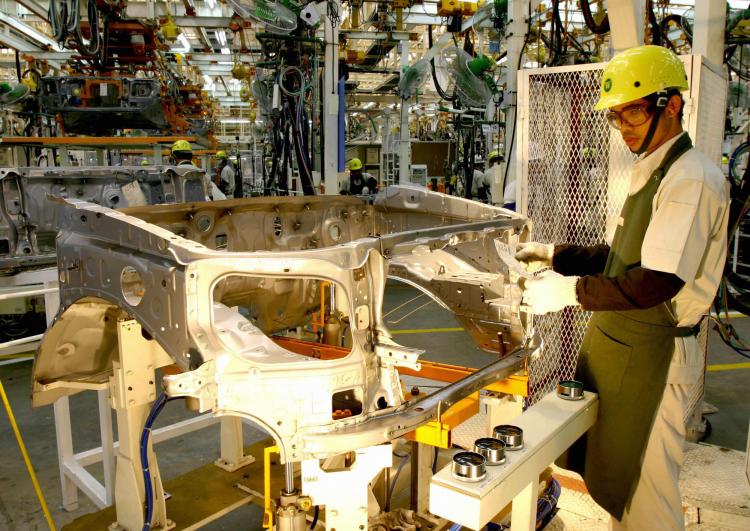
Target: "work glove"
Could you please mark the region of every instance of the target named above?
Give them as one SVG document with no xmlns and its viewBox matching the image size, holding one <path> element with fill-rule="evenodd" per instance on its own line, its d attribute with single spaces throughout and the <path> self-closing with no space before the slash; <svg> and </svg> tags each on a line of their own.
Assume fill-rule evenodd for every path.
<svg viewBox="0 0 750 531">
<path fill-rule="evenodd" d="M 517 251 L 515 255 L 516 259 L 526 264 L 526 270 L 530 272 L 534 272 L 546 267 L 551 267 L 554 250 L 554 244 L 546 244 L 535 242 L 517 243 Z"/>
<path fill-rule="evenodd" d="M 576 294 L 576 286 L 579 276 L 564 276 L 551 270 L 548 270 L 531 279 L 525 280 L 523 298 L 523 302 L 527 307 L 529 312 L 536 315 L 542 315 L 560 310 L 568 306 L 575 306 L 579 305 Z"/>
</svg>

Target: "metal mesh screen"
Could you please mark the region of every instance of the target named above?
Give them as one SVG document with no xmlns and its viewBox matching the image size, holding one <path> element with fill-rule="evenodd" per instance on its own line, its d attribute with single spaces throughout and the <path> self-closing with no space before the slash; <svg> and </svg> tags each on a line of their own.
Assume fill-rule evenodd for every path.
<svg viewBox="0 0 750 531">
<path fill-rule="evenodd" d="M 527 125 L 519 134 L 521 154 L 528 162 L 525 178 L 527 183 L 526 213 L 533 221 L 534 240 L 548 243 L 572 243 L 582 245 L 592 245 L 605 242 L 607 229 L 619 215 L 627 190 L 627 171 L 634 159 L 618 134 L 612 134 L 603 112 L 591 110 L 599 95 L 601 69 L 574 70 L 569 67 L 530 71 L 526 78 L 528 85 L 528 108 L 521 111 Z M 529 398 L 532 403 L 554 388 L 559 380 L 572 377 L 579 348 L 591 313 L 569 308 L 561 312 L 536 318 L 535 326 L 545 343 L 543 354 L 529 366 Z"/>
<path fill-rule="evenodd" d="M 520 208 L 534 223 L 534 239 L 539 242 L 590 245 L 610 241 L 629 186 L 628 173 L 635 159 L 617 133 L 608 126 L 604 113 L 591 110 L 598 96 L 603 64 L 520 71 L 519 80 L 519 100 L 518 153 L 521 158 L 521 170 L 519 174 Z M 536 327 L 545 344 L 542 356 L 530 364 L 529 371 L 529 398 L 532 404 L 553 389 L 558 381 L 573 376 L 578 351 L 591 313 L 568 308 L 561 312 L 537 318 Z M 726 77 L 701 56 L 682 56 L 690 82 L 690 92 L 686 93 L 685 126 L 697 148 L 719 163 L 726 91 Z M 701 401 L 703 386 L 696 386 L 690 409 L 697 408 Z M 705 322 L 699 340 L 705 355 L 706 329 Z"/>
</svg>

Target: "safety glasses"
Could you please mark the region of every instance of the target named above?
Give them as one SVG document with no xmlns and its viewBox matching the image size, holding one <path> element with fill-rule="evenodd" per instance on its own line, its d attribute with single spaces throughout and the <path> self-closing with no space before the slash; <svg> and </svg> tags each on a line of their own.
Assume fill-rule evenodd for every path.
<svg viewBox="0 0 750 531">
<path fill-rule="evenodd" d="M 642 103 L 627 107 L 620 112 L 611 110 L 607 113 L 607 120 L 612 127 L 618 130 L 622 128 L 623 124 L 632 127 L 636 127 L 645 124 L 653 114 L 651 103 Z"/>
</svg>

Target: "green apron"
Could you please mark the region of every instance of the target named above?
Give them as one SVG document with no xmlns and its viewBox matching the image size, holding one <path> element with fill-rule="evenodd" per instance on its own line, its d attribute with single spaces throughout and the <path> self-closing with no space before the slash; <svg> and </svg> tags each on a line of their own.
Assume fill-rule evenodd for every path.
<svg viewBox="0 0 750 531">
<path fill-rule="evenodd" d="M 570 450 L 562 465 L 581 473 L 594 500 L 617 519 L 621 519 L 640 475 L 641 463 L 658 407 L 666 385 L 667 374 L 674 350 L 674 338 L 694 335 L 694 327 L 677 327 L 667 302 L 642 310 L 594 312 L 582 344 L 575 377 L 584 383 L 585 388 L 599 394 L 599 412 L 597 422 Z M 621 215 L 623 223 L 617 227 L 604 272 L 606 277 L 616 277 L 641 264 L 641 250 L 646 230 L 651 220 L 652 200 L 670 166 L 692 146 L 689 136 L 684 133 L 665 155 L 664 160 L 641 190 L 626 199 Z"/>
</svg>

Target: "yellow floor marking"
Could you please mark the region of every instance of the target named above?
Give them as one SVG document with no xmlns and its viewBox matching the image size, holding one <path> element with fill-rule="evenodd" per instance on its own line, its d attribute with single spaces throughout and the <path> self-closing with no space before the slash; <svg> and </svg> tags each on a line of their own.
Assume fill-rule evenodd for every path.
<svg viewBox="0 0 750 531">
<path fill-rule="evenodd" d="M 708 372 L 726 371 L 742 369 L 750 369 L 750 362 L 743 362 L 739 363 L 722 364 L 708 365 L 707 368 Z"/>
</svg>

